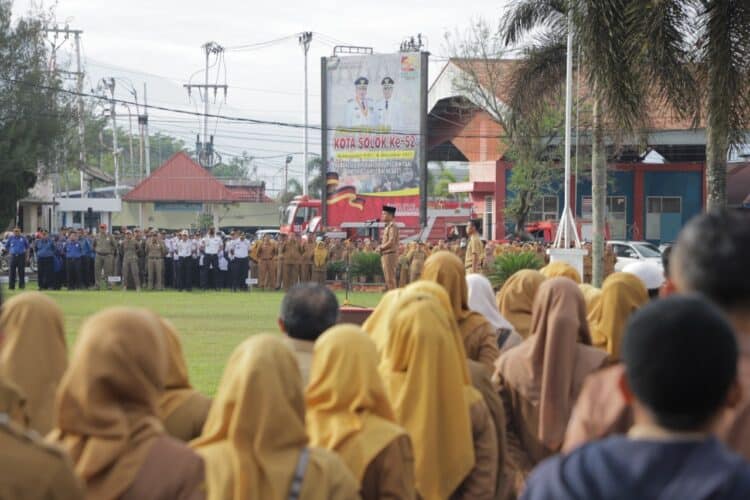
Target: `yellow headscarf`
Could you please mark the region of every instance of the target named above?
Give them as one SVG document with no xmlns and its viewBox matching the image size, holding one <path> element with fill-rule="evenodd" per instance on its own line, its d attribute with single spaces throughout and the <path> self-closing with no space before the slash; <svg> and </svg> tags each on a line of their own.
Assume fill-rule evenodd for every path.
<svg viewBox="0 0 750 500">
<path fill-rule="evenodd" d="M 503 285 L 496 297 L 498 306 L 502 315 L 512 324 L 517 332 L 525 339 L 530 335 L 532 310 L 534 301 L 537 291 L 546 278 L 537 270 L 521 270 L 512 275 Z"/>
<path fill-rule="evenodd" d="M 47 434 L 54 426 L 54 411 L 55 393 L 68 364 L 62 311 L 50 297 L 38 292 L 26 292 L 13 297 L 4 304 L 0 320 L 0 329 L 5 337 L 0 354 L 0 375 L 19 387 L 26 399 L 26 411 L 29 418 L 29 427 L 43 435 Z"/>
<path fill-rule="evenodd" d="M 403 289 L 397 289 L 386 292 L 382 297 L 380 301 L 366 321 L 362 325 L 362 329 L 368 334 L 375 344 L 378 352 L 381 357 L 390 333 L 390 322 L 395 312 L 394 307 L 403 292 Z"/>
<path fill-rule="evenodd" d="M 313 254 L 313 258 L 314 266 L 318 268 L 325 266 L 328 255 L 328 251 L 326 247 L 324 242 L 317 242 L 314 249 Z"/>
<path fill-rule="evenodd" d="M 254 335 L 235 349 L 226 366 L 201 437 L 190 444 L 204 458 L 207 486 L 208 500 L 245 499 L 286 500 L 300 455 L 308 440 L 305 430 L 305 411 L 301 375 L 294 355 L 279 335 Z M 336 462 L 341 470 L 318 468 L 320 455 L 311 453 L 303 484 L 316 486 L 302 490 L 313 494 L 308 498 L 325 499 L 332 491 L 324 485 L 331 483 L 327 473 L 350 474 L 340 462 Z"/>
<path fill-rule="evenodd" d="M 540 272 L 548 279 L 558 277 L 565 277 L 571 279 L 577 284 L 581 284 L 582 280 L 578 271 L 568 263 L 561 261 L 557 261 L 549 264 L 541 269 Z"/>
<path fill-rule="evenodd" d="M 470 310 L 468 304 L 468 286 L 466 282 L 464 263 L 455 255 L 446 251 L 440 251 L 431 255 L 425 262 L 421 278 L 425 280 L 435 282 L 443 286 L 449 295 L 454 315 L 463 337 L 465 337 L 482 325 L 489 322 L 482 315 Z"/>
<path fill-rule="evenodd" d="M 166 373 L 166 349 L 164 339 L 152 314 L 140 309 L 126 308 L 112 308 L 92 316 L 83 325 L 73 355 L 70 368 L 62 379 L 57 396 L 57 428 L 50 434 L 49 439 L 58 442 L 68 453 L 73 461 L 75 473 L 86 483 L 87 499 L 119 498 L 132 483 L 146 458 L 155 439 L 164 432 L 157 414 L 158 399 L 162 391 Z"/>
<path fill-rule="evenodd" d="M 595 346 L 603 348 L 616 359 L 620 359 L 620 350 L 626 323 L 633 312 L 648 302 L 649 296 L 644 284 L 638 277 L 629 273 L 618 272 L 609 276 L 603 284 L 600 302 L 594 309 L 590 315 L 592 341 Z"/>
<path fill-rule="evenodd" d="M 579 288 L 583 294 L 586 306 L 587 316 L 588 321 L 591 322 L 593 312 L 597 307 L 601 300 L 602 291 L 599 289 L 589 284 L 580 284 Z"/>
<path fill-rule="evenodd" d="M 189 381 L 187 365 L 184 357 L 180 340 L 174 325 L 166 319 L 156 316 L 164 335 L 167 348 L 167 372 L 164 390 L 159 399 L 159 414 L 162 419 L 166 419 L 170 415 L 195 393 Z"/>
<path fill-rule="evenodd" d="M 375 345 L 361 329 L 353 325 L 340 325 L 329 329 L 315 342 L 310 381 L 306 390 L 306 426 L 312 445 L 329 449 L 338 453 L 357 479 L 361 481 L 370 462 L 390 443 L 397 437 L 406 433 L 404 429 L 395 424 L 395 418 L 382 381 L 377 369 L 378 357 Z"/>
<path fill-rule="evenodd" d="M 447 315 L 438 300 L 429 295 L 420 293 L 405 293 L 398 302 L 391 324 L 391 332 L 379 368 L 396 415 L 397 422 L 404 426 L 411 437 L 415 453 L 416 489 L 425 500 L 446 499 L 457 489 L 472 469 L 475 462 L 468 396 L 463 379 L 463 371 L 456 353 L 456 345 Z"/>
</svg>

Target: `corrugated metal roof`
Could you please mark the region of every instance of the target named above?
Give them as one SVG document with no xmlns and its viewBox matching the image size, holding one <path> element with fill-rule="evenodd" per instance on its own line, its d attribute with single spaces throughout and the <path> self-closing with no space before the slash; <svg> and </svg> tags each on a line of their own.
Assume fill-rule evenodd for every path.
<svg viewBox="0 0 750 500">
<path fill-rule="evenodd" d="M 170 158 L 150 176 L 144 180 L 123 197 L 123 201 L 140 202 L 158 201 L 177 202 L 222 202 L 245 201 L 243 194 L 235 193 L 220 182 L 184 152 L 178 152 Z"/>
</svg>

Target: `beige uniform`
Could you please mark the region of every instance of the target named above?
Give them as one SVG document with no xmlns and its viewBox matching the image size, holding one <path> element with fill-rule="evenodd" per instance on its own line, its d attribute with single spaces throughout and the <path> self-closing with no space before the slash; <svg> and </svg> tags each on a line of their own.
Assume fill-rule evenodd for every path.
<svg viewBox="0 0 750 500">
<path fill-rule="evenodd" d="M 0 471 L 0 498 L 27 499 L 58 499 L 73 500 L 85 498 L 82 485 L 75 475 L 70 460 L 64 452 L 46 443 L 39 438 L 23 430 L 14 424 L 7 422 L 5 418 L 0 418 Z"/>
<path fill-rule="evenodd" d="M 409 282 L 414 282 L 420 279 L 425 262 L 428 256 L 426 250 L 418 248 L 413 250 L 408 257 L 409 263 Z"/>
<path fill-rule="evenodd" d="M 303 252 L 303 248 L 296 239 L 294 240 L 290 239 L 282 244 L 281 254 L 283 259 L 283 286 L 284 290 L 288 290 L 299 281 L 299 270 Z"/>
<path fill-rule="evenodd" d="M 122 268 L 122 275 L 123 289 L 127 288 L 128 279 L 132 279 L 136 289 L 140 290 L 139 257 L 141 246 L 140 242 L 134 239 L 125 239 L 122 244 L 123 261 Z"/>
<path fill-rule="evenodd" d="M 391 221 L 384 227 L 382 241 L 380 246 L 381 262 L 387 290 L 392 290 L 397 288 L 396 274 L 397 260 L 398 259 L 397 252 L 399 245 L 399 238 L 398 229 L 395 223 Z"/>
<path fill-rule="evenodd" d="M 104 232 L 100 232 L 94 240 L 93 246 L 96 253 L 95 262 L 95 282 L 100 289 L 109 286 L 108 278 L 114 274 L 114 264 L 117 247 L 117 243 L 113 236 Z"/>
<path fill-rule="evenodd" d="M 147 268 L 148 274 L 148 285 L 151 290 L 157 289 L 163 291 L 164 265 L 164 258 L 167 252 L 166 246 L 163 241 L 159 240 L 149 239 L 146 245 Z"/>
<path fill-rule="evenodd" d="M 266 290 L 270 290 L 274 288 L 275 283 L 274 262 L 274 258 L 276 251 L 274 243 L 267 240 L 265 240 L 260 243 L 258 250 L 259 270 L 259 286 Z"/>
<path fill-rule="evenodd" d="M 465 269 L 467 273 L 477 273 L 481 272 L 483 266 L 484 248 L 483 244 L 478 234 L 474 233 L 470 238 L 467 245 L 465 257 Z"/>
</svg>

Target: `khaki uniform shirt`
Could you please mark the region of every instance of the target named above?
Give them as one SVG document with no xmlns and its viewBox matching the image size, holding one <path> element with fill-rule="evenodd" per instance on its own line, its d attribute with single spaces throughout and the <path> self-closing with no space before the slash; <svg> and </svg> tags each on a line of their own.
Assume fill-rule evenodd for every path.
<svg viewBox="0 0 750 500">
<path fill-rule="evenodd" d="M 128 260 L 137 260 L 141 249 L 141 243 L 134 239 L 124 240 L 122 244 L 123 259 Z"/>
<path fill-rule="evenodd" d="M 386 254 L 394 253 L 398 250 L 399 242 L 399 233 L 398 228 L 394 222 L 390 222 L 384 227 L 382 241 L 380 248 L 381 254 L 385 255 Z"/>
<path fill-rule="evenodd" d="M 104 255 L 112 255 L 116 253 L 116 248 L 117 244 L 113 236 L 109 234 L 105 233 L 99 233 L 94 240 L 93 247 L 97 254 Z"/>
<path fill-rule="evenodd" d="M 39 438 L 25 431 L 10 422 L 0 420 L 0 471 L 0 498 L 17 500 L 48 499 L 75 500 L 85 498 L 82 485 L 75 475 L 70 460 L 63 451 L 46 443 Z M 0 417 L 1 420 L 7 420 L 7 417 Z"/>
<path fill-rule="evenodd" d="M 476 263 L 476 272 L 481 271 L 484 252 L 483 244 L 477 233 L 473 234 L 469 240 L 467 246 L 465 258 L 465 269 L 469 271 L 473 270 Z M 475 259 L 478 261 L 475 263 Z"/>
<path fill-rule="evenodd" d="M 167 251 L 166 246 L 163 242 L 158 240 L 154 242 L 150 239 L 146 244 L 146 251 L 147 257 L 152 258 L 162 258 L 166 255 Z"/>
</svg>

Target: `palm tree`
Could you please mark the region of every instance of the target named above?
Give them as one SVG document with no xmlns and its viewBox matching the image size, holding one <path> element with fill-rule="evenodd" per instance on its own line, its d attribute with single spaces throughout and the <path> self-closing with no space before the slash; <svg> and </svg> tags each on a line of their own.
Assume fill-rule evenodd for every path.
<svg viewBox="0 0 750 500">
<path fill-rule="evenodd" d="M 744 133 L 750 126 L 750 2 L 731 0 L 635 0 L 630 7 L 632 16 L 639 16 L 648 21 L 639 26 L 631 36 L 637 45 L 636 49 L 650 58 L 655 58 L 676 48 L 693 57 L 685 58 L 677 65 L 662 60 L 662 72 L 669 75 L 689 60 L 694 81 L 682 79 L 677 82 L 665 77 L 659 81 L 659 88 L 666 94 L 680 96 L 684 85 L 689 85 L 701 92 L 690 106 L 698 114 L 705 110 L 706 130 L 707 210 L 726 206 L 726 168 L 729 148 L 744 140 Z M 686 106 L 683 100 L 671 100 L 676 108 Z"/>
<path fill-rule="evenodd" d="M 645 82 L 636 72 L 639 54 L 633 52 L 631 41 L 627 36 L 635 19 L 628 15 L 627 2 L 622 0 L 517 0 L 511 4 L 502 21 L 501 28 L 506 45 L 522 45 L 524 57 L 515 69 L 509 105 L 514 115 L 521 116 L 542 112 L 545 106 L 559 99 L 565 80 L 567 47 L 566 40 L 568 28 L 573 30 L 574 44 L 580 51 L 584 64 L 576 68 L 586 79 L 592 97 L 592 204 L 593 220 L 592 281 L 597 287 L 603 282 L 605 218 L 607 195 L 607 167 L 605 141 L 605 118 L 625 133 L 640 128 Z"/>
</svg>

